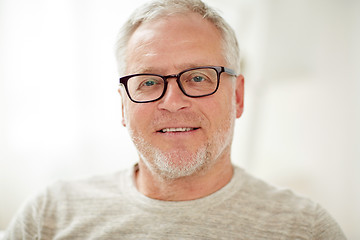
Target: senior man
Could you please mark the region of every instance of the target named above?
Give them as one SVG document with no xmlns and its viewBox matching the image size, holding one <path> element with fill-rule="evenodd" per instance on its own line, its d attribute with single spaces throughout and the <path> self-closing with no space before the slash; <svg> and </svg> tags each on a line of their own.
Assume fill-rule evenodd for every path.
<svg viewBox="0 0 360 240">
<path fill-rule="evenodd" d="M 35 198 L 28 202 L 9 228 L 5 239 L 253 239 L 346 239 L 334 220 L 320 206 L 289 191 L 277 189 L 249 175 L 241 169 L 232 165 L 230 156 L 235 120 L 243 113 L 244 79 L 239 70 L 239 53 L 237 41 L 232 29 L 215 11 L 198 0 L 160 0 L 148 3 L 137 10 L 123 27 L 117 45 L 117 57 L 121 74 L 119 91 L 122 98 L 123 124 L 127 129 L 139 153 L 139 161 L 133 168 L 112 174 L 73 182 L 59 182 L 49 187 Z"/>
</svg>

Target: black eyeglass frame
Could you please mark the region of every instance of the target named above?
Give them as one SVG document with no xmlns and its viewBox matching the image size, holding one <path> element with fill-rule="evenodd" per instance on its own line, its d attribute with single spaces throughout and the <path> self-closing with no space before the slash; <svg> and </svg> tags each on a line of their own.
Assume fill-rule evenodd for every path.
<svg viewBox="0 0 360 240">
<path fill-rule="evenodd" d="M 237 77 L 237 74 L 231 69 L 221 66 L 204 66 L 200 67 L 197 67 L 184 70 L 177 74 L 167 75 L 165 76 L 163 75 L 147 73 L 135 74 L 124 76 L 119 79 L 119 85 L 123 85 L 124 86 L 128 96 L 130 100 L 136 103 L 143 103 L 154 102 L 160 100 L 165 94 L 167 89 L 168 81 L 167 79 L 172 78 L 176 78 L 176 81 L 179 87 L 183 94 L 189 97 L 196 98 L 208 96 L 214 94 L 218 89 L 220 82 L 220 75 L 224 72 L 232 76 Z M 217 83 L 216 87 L 214 91 L 210 93 L 202 95 L 189 95 L 184 89 L 180 81 L 180 79 L 181 75 L 189 71 L 199 69 L 207 69 L 205 68 L 214 69 L 217 73 Z M 130 78 L 134 77 L 137 76 L 156 76 L 162 78 L 164 81 L 164 88 L 162 93 L 158 98 L 151 100 L 141 101 L 135 100 L 132 98 L 128 89 L 127 83 Z"/>
</svg>

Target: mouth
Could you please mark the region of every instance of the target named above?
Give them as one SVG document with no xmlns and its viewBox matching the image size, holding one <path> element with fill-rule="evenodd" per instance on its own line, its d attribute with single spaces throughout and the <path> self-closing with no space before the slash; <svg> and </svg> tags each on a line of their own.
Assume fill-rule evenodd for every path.
<svg viewBox="0 0 360 240">
<path fill-rule="evenodd" d="M 164 128 L 156 132 L 165 133 L 177 133 L 188 132 L 193 131 L 198 129 L 200 128 L 184 127 L 179 127 L 175 128 Z"/>
</svg>

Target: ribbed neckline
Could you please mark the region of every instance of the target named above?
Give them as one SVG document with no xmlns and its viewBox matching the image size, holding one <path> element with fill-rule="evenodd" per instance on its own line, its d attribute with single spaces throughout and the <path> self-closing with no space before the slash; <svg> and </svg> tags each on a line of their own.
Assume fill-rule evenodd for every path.
<svg viewBox="0 0 360 240">
<path fill-rule="evenodd" d="M 137 189 L 135 183 L 135 171 L 136 165 L 132 168 L 127 170 L 122 176 L 121 182 L 124 194 L 128 199 L 128 201 L 140 208 L 150 211 L 155 211 L 159 209 L 164 210 L 168 209 L 181 208 L 185 210 L 187 208 L 191 209 L 195 208 L 199 210 L 205 208 L 209 208 L 221 203 L 236 193 L 243 183 L 242 178 L 243 174 L 243 170 L 241 168 L 234 166 L 234 173 L 232 178 L 229 183 L 219 190 L 210 195 L 195 200 L 185 201 L 166 201 L 154 199 L 148 197 L 140 193 Z"/>
</svg>

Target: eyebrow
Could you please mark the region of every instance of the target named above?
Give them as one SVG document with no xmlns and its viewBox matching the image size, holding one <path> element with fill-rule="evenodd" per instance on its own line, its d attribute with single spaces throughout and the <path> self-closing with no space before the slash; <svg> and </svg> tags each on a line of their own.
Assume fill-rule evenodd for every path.
<svg viewBox="0 0 360 240">
<path fill-rule="evenodd" d="M 144 67 L 146 68 L 142 68 L 136 69 L 135 73 L 133 73 L 131 74 L 143 73 L 160 74 L 166 72 L 166 68 Z M 178 72 L 174 73 L 170 73 L 173 74 L 175 74 L 179 72 L 183 71 L 187 69 L 199 67 L 206 66 L 213 66 L 210 64 L 193 64 L 195 63 L 190 64 L 186 63 L 188 64 L 175 65 L 175 69 L 179 69 Z"/>
</svg>

